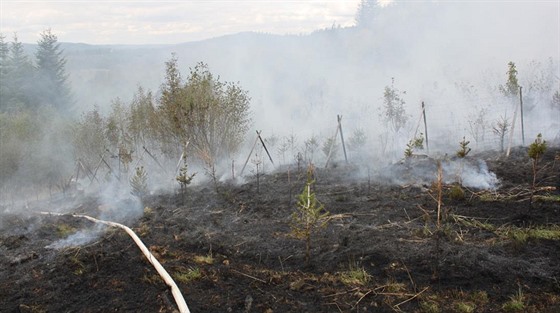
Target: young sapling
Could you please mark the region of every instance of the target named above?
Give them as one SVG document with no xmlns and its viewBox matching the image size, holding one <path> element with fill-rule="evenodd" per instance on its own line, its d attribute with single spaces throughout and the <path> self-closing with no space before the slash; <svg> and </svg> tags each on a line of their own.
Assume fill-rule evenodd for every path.
<svg viewBox="0 0 560 313">
<path fill-rule="evenodd" d="M 306 246 L 306 251 L 305 256 L 306 264 L 309 264 L 310 259 L 311 241 L 312 235 L 328 225 L 329 212 L 324 209 L 324 205 L 318 202 L 315 194 L 312 189 L 314 182 L 313 178 L 314 174 L 313 166 L 310 166 L 307 171 L 307 181 L 305 186 L 298 199 L 296 211 L 292 214 L 291 221 L 291 232 L 294 237 L 298 239 L 305 240 Z"/>
</svg>

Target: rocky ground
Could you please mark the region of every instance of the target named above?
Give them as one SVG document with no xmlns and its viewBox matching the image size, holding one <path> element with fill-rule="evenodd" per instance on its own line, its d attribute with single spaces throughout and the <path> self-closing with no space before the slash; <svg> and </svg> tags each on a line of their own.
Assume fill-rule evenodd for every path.
<svg viewBox="0 0 560 313">
<path fill-rule="evenodd" d="M 312 235 L 310 262 L 305 262 L 305 241 L 293 237 L 290 224 L 297 200 L 306 182 L 305 169 L 285 168 L 239 183 L 212 184 L 188 187 L 186 194 L 159 194 L 145 197 L 139 217 L 129 224 L 176 281 L 185 298 L 191 312 L 560 312 L 560 149 L 549 148 L 540 165 L 536 191 L 532 187 L 532 167 L 525 148 L 516 148 L 508 159 L 491 152 L 467 157 L 467 162 L 478 165 L 482 159 L 498 180 L 495 190 L 462 186 L 444 179 L 438 220 L 437 162 L 430 159 L 415 159 L 393 165 L 384 172 L 348 166 L 316 170 L 313 191 L 330 215 L 327 226 Z M 40 215 L 38 211 L 77 213 L 106 218 L 108 208 L 100 199 L 89 196 L 64 202 L 52 201 L 32 204 L 24 213 L 6 207 L 0 208 L 0 312 L 174 312 L 176 308 L 171 292 L 128 235 L 120 229 L 101 227 L 81 217 Z M 63 244 L 83 233 L 90 237 L 77 246 Z"/>
</svg>

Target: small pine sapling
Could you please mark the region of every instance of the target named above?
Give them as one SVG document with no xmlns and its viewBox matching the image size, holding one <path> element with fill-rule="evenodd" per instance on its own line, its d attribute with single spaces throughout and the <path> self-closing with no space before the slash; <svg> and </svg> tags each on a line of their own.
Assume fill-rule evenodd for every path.
<svg viewBox="0 0 560 313">
<path fill-rule="evenodd" d="M 416 150 L 422 150 L 424 147 L 423 142 L 424 144 L 424 138 L 422 133 L 421 133 L 417 136 L 416 136 L 407 143 L 407 147 L 405 150 L 404 154 L 406 158 L 409 158 L 413 156 L 413 152 Z"/>
<path fill-rule="evenodd" d="M 460 148 L 456 153 L 456 155 L 460 158 L 465 158 L 471 150 L 471 148 L 467 146 L 470 144 L 470 141 L 466 141 L 465 137 L 463 137 L 463 139 L 460 143 L 459 141 Z"/>
<path fill-rule="evenodd" d="M 147 177 L 147 172 L 145 171 L 143 166 L 142 166 L 135 168 L 135 174 L 130 178 L 131 194 L 141 199 L 148 193 Z"/>
<path fill-rule="evenodd" d="M 457 170 L 457 180 L 460 186 L 462 186 L 462 175 L 464 164 L 463 159 L 470 153 L 471 149 L 471 148 L 467 146 L 470 144 L 470 141 L 466 141 L 465 137 L 463 137 L 463 141 L 459 142 L 460 147 L 456 154 L 460 159 L 459 164 L 459 166 Z"/>
<path fill-rule="evenodd" d="M 176 178 L 177 182 L 180 184 L 181 192 L 184 195 L 186 191 L 187 186 L 191 183 L 196 173 L 194 173 L 190 175 L 188 173 L 188 166 L 186 158 L 187 157 L 183 158 L 183 166 L 179 169 L 179 174 Z"/>
<path fill-rule="evenodd" d="M 503 153 L 504 151 L 504 143 L 505 137 L 508 132 L 510 128 L 511 124 L 505 116 L 502 116 L 499 120 L 498 119 L 492 127 L 493 129 L 493 133 L 497 135 L 499 137 L 500 141 L 500 152 Z"/>
<path fill-rule="evenodd" d="M 532 161 L 533 176 L 532 185 L 533 190 L 531 196 L 531 203 L 533 198 L 536 187 L 536 178 L 538 171 L 538 164 L 543 155 L 547 149 L 547 145 L 546 141 L 542 139 L 542 135 L 540 132 L 537 137 L 533 143 L 529 145 L 528 154 Z"/>
<path fill-rule="evenodd" d="M 291 221 L 291 228 L 293 236 L 298 239 L 305 240 L 306 244 L 306 254 L 305 256 L 306 264 L 309 264 L 310 259 L 311 241 L 311 236 L 318 231 L 326 226 L 329 220 L 329 212 L 324 209 L 324 205 L 319 203 L 314 192 L 312 190 L 314 182 L 313 178 L 314 174 L 313 166 L 310 166 L 307 171 L 307 182 L 302 192 L 299 196 L 296 211 L 292 214 Z"/>
<path fill-rule="evenodd" d="M 314 136 L 313 136 L 304 142 L 305 146 L 305 153 L 307 162 L 311 164 L 314 162 L 314 155 L 315 151 L 319 148 L 319 143 L 318 139 Z"/>
</svg>

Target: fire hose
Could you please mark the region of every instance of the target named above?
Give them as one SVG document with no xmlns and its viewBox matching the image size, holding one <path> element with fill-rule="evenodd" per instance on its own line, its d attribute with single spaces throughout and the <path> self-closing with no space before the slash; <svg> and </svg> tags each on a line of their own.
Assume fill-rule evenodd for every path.
<svg viewBox="0 0 560 313">
<path fill-rule="evenodd" d="M 120 228 L 126 231 L 128 234 L 134 241 L 165 282 L 171 289 L 172 294 L 178 307 L 180 313 L 190 313 L 189 309 L 181 292 L 175 282 L 159 262 L 148 249 L 141 240 L 134 232 L 132 229 L 122 224 L 114 222 L 97 219 L 86 215 L 76 214 L 65 214 L 49 212 L 40 212 L 40 214 L 60 216 L 69 215 L 73 217 L 84 218 L 94 222 L 103 224 L 114 227 Z"/>
</svg>

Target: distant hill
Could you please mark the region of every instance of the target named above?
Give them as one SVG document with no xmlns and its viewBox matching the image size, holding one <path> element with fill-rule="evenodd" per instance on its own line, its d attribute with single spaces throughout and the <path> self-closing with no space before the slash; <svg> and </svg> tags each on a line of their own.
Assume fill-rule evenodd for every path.
<svg viewBox="0 0 560 313">
<path fill-rule="evenodd" d="M 225 81 L 239 82 L 252 98 L 252 108 L 256 129 L 266 128 L 273 132 L 294 132 L 304 123 L 308 133 L 331 133 L 338 113 L 354 127 L 379 129 L 384 87 L 392 85 L 405 93 L 407 111 L 416 122 L 422 100 L 427 103 L 440 124 L 447 123 L 453 132 L 466 133 L 468 117 L 476 107 L 490 106 L 494 115 L 504 114 L 504 109 L 496 103 L 496 87 L 505 82 L 506 65 L 510 61 L 517 62 L 521 84 L 528 86 L 538 80 L 539 71 L 553 71 L 558 65 L 560 31 L 550 25 L 558 25 L 557 4 L 541 2 L 537 5 L 488 3 L 399 3 L 379 11 L 369 28 L 348 27 L 324 29 L 305 35 L 278 35 L 249 32 L 224 36 L 201 41 L 169 45 L 92 45 L 77 43 L 62 43 L 67 62 L 67 69 L 79 110 L 88 110 L 97 104 L 104 112 L 110 108 L 111 100 L 118 97 L 127 103 L 139 85 L 156 93 L 164 77 L 164 62 L 176 53 L 183 76 L 188 76 L 189 68 L 202 61 L 208 64 L 211 71 Z M 548 93 L 536 94 L 537 89 L 523 91 L 536 102 L 550 98 Z M 540 69 L 534 65 L 534 59 L 541 64 Z M 33 45 L 27 45 L 25 49 L 33 50 Z M 409 131 L 414 131 L 415 125 L 410 125 Z"/>
</svg>

